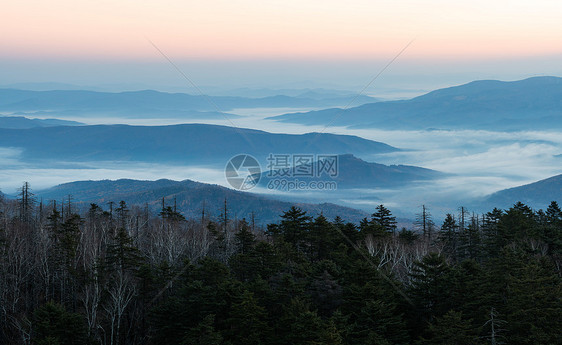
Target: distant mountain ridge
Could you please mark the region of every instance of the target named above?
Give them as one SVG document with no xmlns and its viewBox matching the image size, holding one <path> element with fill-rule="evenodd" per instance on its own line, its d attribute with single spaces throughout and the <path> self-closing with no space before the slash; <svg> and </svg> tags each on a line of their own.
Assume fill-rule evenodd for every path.
<svg viewBox="0 0 562 345">
<path fill-rule="evenodd" d="M 208 113 L 208 117 L 216 117 L 223 111 L 227 111 L 239 108 L 282 108 L 301 107 L 308 108 L 333 106 L 343 104 L 349 101 L 348 97 L 336 95 L 328 95 L 324 96 L 314 93 L 294 96 L 278 95 L 254 98 L 231 96 L 212 96 L 194 95 L 183 93 L 172 93 L 150 90 L 115 92 L 107 92 L 80 90 L 66 90 L 36 91 L 13 89 L 0 89 L 0 112 L 7 114 L 63 114 L 67 116 L 87 116 L 104 114 L 125 117 L 152 117 L 159 116 L 189 118 L 196 118 Z M 359 101 L 365 102 L 377 100 L 364 95 Z"/>
<path fill-rule="evenodd" d="M 32 119 L 20 116 L 0 116 L 0 128 L 13 129 L 26 129 L 38 127 L 68 126 L 74 126 L 85 125 L 79 122 L 55 119 Z"/>
<path fill-rule="evenodd" d="M 101 125 L 66 127 L 51 127 L 24 129 L 0 129 L 0 147 L 15 147 L 23 149 L 22 160 L 104 161 L 130 161 L 187 164 L 218 163 L 225 164 L 232 156 L 240 154 L 251 154 L 263 162 L 270 153 L 299 153 L 305 150 L 312 153 L 341 154 L 345 153 L 364 154 L 372 154 L 394 152 L 398 149 L 386 144 L 361 138 L 356 136 L 321 133 L 311 133 L 299 135 L 289 134 L 276 134 L 263 131 L 215 125 L 197 124 L 186 124 L 182 125 L 156 126 Z"/>
<path fill-rule="evenodd" d="M 515 202 L 520 201 L 534 208 L 545 208 L 549 205 L 551 201 L 556 201 L 562 204 L 562 174 L 560 174 L 549 178 L 525 185 L 507 189 L 496 192 L 485 198 L 484 203 L 498 207 L 506 208 L 514 204 Z"/>
<path fill-rule="evenodd" d="M 381 102 L 366 104 L 345 110 L 337 108 L 301 113 L 287 114 L 268 118 L 278 121 L 305 124 L 318 124 L 333 120 L 333 125 L 357 128 L 406 129 L 468 129 L 513 130 L 542 129 L 562 128 L 562 77 L 534 77 L 523 80 L 510 82 L 490 80 L 476 81 L 463 85 L 441 89 L 407 100 Z"/>
<path fill-rule="evenodd" d="M 225 198 L 227 202 L 229 215 L 232 219 L 250 218 L 253 211 L 258 222 L 263 224 L 278 221 L 280 215 L 294 205 L 303 209 L 313 216 L 322 214 L 329 219 L 339 216 L 348 221 L 357 222 L 368 214 L 362 211 L 329 203 L 317 204 L 281 201 L 264 196 L 230 189 L 216 185 L 201 183 L 189 180 L 177 181 L 163 179 L 155 181 L 144 181 L 125 179 L 119 180 L 81 181 L 67 183 L 56 186 L 49 189 L 36 192 L 37 198 L 42 198 L 44 202 L 51 200 L 66 200 L 70 194 L 74 203 L 83 207 L 88 207 L 90 203 L 96 203 L 104 207 L 108 202 L 126 201 L 129 206 L 136 205 L 143 206 L 147 203 L 152 212 L 159 212 L 163 197 L 169 206 L 173 205 L 175 199 L 179 212 L 189 218 L 199 218 L 204 207 L 207 215 L 216 219 L 223 210 Z"/>
<path fill-rule="evenodd" d="M 363 95 L 357 96 L 357 94 L 348 90 L 343 90 L 319 88 L 283 88 L 279 89 L 261 88 L 239 88 L 220 92 L 220 91 L 213 92 L 213 94 L 253 98 L 260 98 L 279 95 L 300 98 L 305 98 L 319 100 L 324 100 L 329 99 L 334 100 L 340 100 L 346 104 L 353 99 L 356 98 L 354 104 L 357 105 L 367 103 L 372 103 L 380 100 L 370 96 Z"/>
<path fill-rule="evenodd" d="M 321 181 L 325 182 L 332 181 L 336 182 L 338 190 L 354 188 L 388 188 L 407 185 L 406 184 L 431 180 L 446 176 L 446 174 L 433 170 L 415 166 L 401 165 L 386 165 L 378 163 L 367 162 L 350 154 L 337 155 L 337 176 L 331 177 L 327 174 L 323 174 L 317 178 L 316 176 L 310 177 L 295 176 L 283 177 L 279 172 L 271 171 L 263 172 L 259 184 L 266 187 L 274 178 L 284 178 L 288 180 L 297 179 L 301 181 Z M 305 171 L 317 172 L 318 162 L 311 164 L 306 164 L 299 166 L 304 168 Z"/>
</svg>

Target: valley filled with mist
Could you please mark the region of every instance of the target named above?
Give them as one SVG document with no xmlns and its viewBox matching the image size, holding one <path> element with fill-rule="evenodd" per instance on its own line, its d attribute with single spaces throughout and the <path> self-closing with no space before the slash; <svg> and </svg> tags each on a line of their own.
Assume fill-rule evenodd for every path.
<svg viewBox="0 0 562 345">
<path fill-rule="evenodd" d="M 562 79 L 554 77 L 539 77 L 515 82 L 476 81 L 468 84 L 433 91 L 410 99 L 396 100 L 353 95 L 351 91 L 321 89 L 249 90 L 232 91 L 234 95 L 208 96 L 153 91 L 109 92 L 72 90 L 32 91 L 13 89 L 0 89 L 0 133 L 1 191 L 8 196 L 14 195 L 25 179 L 41 196 L 41 191 L 62 184 L 76 181 L 116 179 L 193 181 L 231 188 L 223 172 L 228 160 L 238 154 L 248 154 L 258 159 L 262 171 L 267 171 L 268 154 L 317 154 L 350 155 L 354 159 L 340 160 L 338 187 L 332 190 L 310 190 L 286 191 L 269 189 L 263 183 L 248 191 L 281 201 L 315 203 L 328 202 L 369 213 L 378 204 L 388 205 L 400 217 L 412 220 L 423 204 L 438 218 L 463 206 L 477 212 L 485 212 L 490 205 L 486 200 L 495 192 L 539 181 L 559 174 L 562 150 L 562 123 L 559 119 Z M 536 196 L 530 202 L 533 207 L 544 208 L 550 200 Z M 432 174 L 404 175 L 404 169 L 425 169 Z"/>
<path fill-rule="evenodd" d="M 562 28 L 562 2 L 513 0 L 401 1 L 334 0 L 234 1 L 21 0 L 1 3 L 0 34 L 0 345 L 523 345 L 562 344 Z"/>
</svg>

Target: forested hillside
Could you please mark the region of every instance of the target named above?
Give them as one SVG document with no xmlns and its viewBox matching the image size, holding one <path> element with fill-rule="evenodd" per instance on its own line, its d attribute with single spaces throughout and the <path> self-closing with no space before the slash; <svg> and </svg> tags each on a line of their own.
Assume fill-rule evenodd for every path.
<svg viewBox="0 0 562 345">
<path fill-rule="evenodd" d="M 511 200 L 520 200 L 529 205 L 547 204 L 551 200 L 558 200 L 562 194 L 562 174 L 528 184 L 499 191 L 487 197 L 483 203 L 503 206 L 509 204 Z"/>
<path fill-rule="evenodd" d="M 234 220 L 226 208 L 221 215 L 203 214 L 199 217 L 187 219 L 173 207 L 164 206 L 159 214 L 151 214 L 146 208 L 121 201 L 108 205 L 91 204 L 88 211 L 79 214 L 72 203 L 44 204 L 36 201 L 26 183 L 17 200 L 0 199 L 0 344 L 280 344 L 560 344 L 562 235 L 562 211 L 554 201 L 546 210 L 533 210 L 520 202 L 506 210 L 495 209 L 483 215 L 468 214 L 463 207 L 460 215 L 448 215 L 442 224 L 434 225 L 429 215 L 424 213 L 412 229 L 398 229 L 391 211 L 382 205 L 375 208 L 372 215 L 357 224 L 347 223 L 345 213 L 335 219 L 327 219 L 322 215 L 312 218 L 295 206 L 285 211 L 274 224 L 259 228 L 250 219 Z"/>
<path fill-rule="evenodd" d="M 246 219 L 254 218 L 255 223 L 264 224 L 277 221 L 279 215 L 285 210 L 295 205 L 313 215 L 323 214 L 331 219 L 339 214 L 346 214 L 349 221 L 357 222 L 368 214 L 363 211 L 326 202 L 318 204 L 298 202 L 282 201 L 266 194 L 257 194 L 230 189 L 222 186 L 197 182 L 189 180 L 177 181 L 163 179 L 155 181 L 144 181 L 125 179 L 120 180 L 84 181 L 70 182 L 37 192 L 37 197 L 46 200 L 67 200 L 70 196 L 76 208 L 83 210 L 89 208 L 90 204 L 107 205 L 108 202 L 126 200 L 130 204 L 143 205 L 148 208 L 149 212 L 158 212 L 162 207 L 163 202 L 167 205 L 172 205 L 184 216 L 190 218 L 199 218 L 203 212 L 213 215 L 219 215 L 224 209 L 225 203 L 231 218 Z"/>
<path fill-rule="evenodd" d="M 561 127 L 560 116 L 562 89 L 562 78 L 543 76 L 508 82 L 493 80 L 480 80 L 457 86 L 435 90 L 426 94 L 407 100 L 379 102 L 362 105 L 345 110 L 345 116 L 341 116 L 343 109 L 336 108 L 300 113 L 293 113 L 271 117 L 271 119 L 283 122 L 306 124 L 323 124 L 327 121 L 332 121 L 331 125 L 346 126 L 357 128 L 370 128 L 399 130 L 440 129 L 471 129 L 508 131 L 543 130 Z"/>
</svg>

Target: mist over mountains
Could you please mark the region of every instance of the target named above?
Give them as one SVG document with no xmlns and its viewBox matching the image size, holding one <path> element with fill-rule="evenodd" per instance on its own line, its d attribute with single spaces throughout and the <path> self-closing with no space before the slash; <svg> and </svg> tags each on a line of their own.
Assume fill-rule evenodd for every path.
<svg viewBox="0 0 562 345">
<path fill-rule="evenodd" d="M 393 188 L 402 187 L 408 184 L 437 179 L 446 176 L 446 174 L 433 170 L 415 166 L 401 165 L 386 165 L 377 163 L 367 162 L 351 154 L 337 155 L 337 165 L 338 163 L 337 176 L 332 177 L 327 174 L 322 174 L 319 176 L 306 177 L 292 176 L 296 179 L 302 181 L 309 181 L 336 182 L 338 190 L 357 188 Z M 265 186 L 283 174 L 278 171 L 273 170 L 263 172 L 259 183 L 260 186 Z M 318 166 L 318 161 L 313 163 L 294 167 L 292 169 L 298 169 L 315 172 Z"/>
<path fill-rule="evenodd" d="M 70 126 L 75 126 L 84 125 L 83 123 L 72 121 L 56 119 L 32 119 L 21 116 L 0 116 L 0 128 L 13 129 L 26 129 L 38 127 Z"/>
<path fill-rule="evenodd" d="M 283 115 L 269 118 L 274 121 L 310 125 L 332 125 L 349 127 L 337 132 L 369 134 L 373 141 L 352 135 L 307 132 L 309 127 L 298 127 L 303 134 L 286 134 L 201 123 L 163 126 L 115 125 L 84 125 L 80 122 L 57 119 L 36 119 L 28 117 L 57 115 L 87 120 L 100 116 L 121 119 L 148 117 L 158 123 L 159 118 L 177 117 L 179 121 L 203 117 L 209 120 L 224 118 L 205 97 L 156 91 L 106 92 L 77 90 L 35 91 L 0 89 L 0 112 L 13 115 L 0 117 L 0 160 L 6 176 L 13 181 L 19 165 L 30 164 L 38 176 L 52 173 L 53 169 L 76 169 L 101 167 L 100 172 L 115 168 L 110 164 L 117 163 L 122 172 L 139 162 L 160 170 L 170 166 L 213 168 L 213 179 L 207 180 L 189 173 L 160 176 L 125 175 L 101 176 L 91 172 L 76 176 L 76 180 L 130 177 L 156 179 L 163 177 L 179 180 L 186 178 L 215 183 L 230 158 L 243 153 L 255 156 L 265 169 L 269 154 L 291 154 L 306 153 L 339 155 L 340 171 L 337 177 L 338 195 L 314 200 L 336 202 L 358 198 L 366 202 L 390 202 L 402 207 L 392 191 L 404 190 L 410 204 L 425 202 L 428 193 L 422 188 L 403 189 L 414 183 L 431 181 L 431 193 L 443 188 L 446 196 L 439 200 L 440 205 L 447 203 L 446 183 L 464 178 L 459 168 L 453 171 L 457 177 L 447 180 L 450 163 L 469 167 L 468 158 L 482 165 L 477 173 L 483 178 L 490 160 L 501 161 L 515 149 L 529 157 L 529 150 L 545 150 L 545 157 L 534 161 L 543 163 L 560 152 L 556 135 L 540 136 L 541 130 L 555 131 L 561 127 L 562 77 L 536 77 L 514 82 L 480 81 L 438 90 L 407 100 L 369 103 L 343 111 L 337 108 Z M 223 110 L 255 107 L 257 115 L 260 107 L 302 107 L 317 106 L 327 100 L 341 100 L 349 96 L 342 91 L 321 89 L 299 90 L 283 90 L 283 95 L 274 95 L 275 90 L 237 89 L 238 96 L 214 96 L 210 99 Z M 432 138 L 433 129 L 446 129 L 432 153 L 400 139 L 395 147 L 377 140 L 378 133 L 386 133 L 383 141 L 394 142 L 392 136 L 416 136 L 419 131 Z M 466 199 L 466 203 L 480 202 L 487 207 L 493 203 L 507 207 L 516 199 L 526 201 L 524 191 L 518 194 L 499 193 L 489 201 Z M 538 204 L 552 198 L 552 187 L 538 190 L 529 202 Z M 462 139 L 454 139 L 457 132 L 483 129 L 476 138 L 464 132 Z M 518 131 L 536 130 L 538 135 L 517 139 Z M 497 136 L 494 142 L 483 142 L 484 136 L 509 132 L 513 133 Z M 359 197 L 353 190 L 376 189 Z M 226 114 L 234 119 L 249 118 L 242 115 Z M 455 148 L 446 147 L 449 140 L 456 140 Z M 509 176 L 503 176 L 502 188 L 506 187 Z M 11 194 L 13 184 L 8 188 L 1 186 Z M 502 174 L 496 170 L 492 180 Z M 523 172 L 513 180 L 521 181 Z M 259 186 L 269 181 L 265 176 Z M 71 181 L 66 177 L 55 182 Z"/>
<path fill-rule="evenodd" d="M 81 117 L 94 116 L 116 116 L 130 118 L 156 117 L 204 119 L 222 118 L 222 112 L 240 108 L 274 108 L 297 107 L 309 108 L 335 106 L 349 103 L 350 96 L 309 91 L 294 96 L 278 95 L 254 98 L 237 96 L 214 96 L 192 95 L 184 93 L 170 93 L 151 90 L 116 92 L 108 92 L 77 90 L 36 91 L 13 89 L 0 89 L 0 113 L 20 115 L 65 116 Z M 355 102 L 362 103 L 377 101 L 367 96 L 362 96 Z M 237 115 L 228 114 L 229 118 Z"/>
<path fill-rule="evenodd" d="M 515 201 L 520 201 L 536 209 L 544 209 L 549 205 L 551 201 L 557 201 L 558 203 L 562 203 L 562 174 L 532 183 L 503 190 L 496 192 L 485 198 L 483 203 L 488 206 L 497 205 L 494 207 L 505 208 L 510 207 Z"/>
<path fill-rule="evenodd" d="M 436 90 L 421 96 L 406 100 L 371 103 L 344 110 L 338 108 L 276 116 L 269 118 L 277 121 L 312 125 L 333 121 L 334 126 L 347 126 L 351 128 L 369 128 L 401 130 L 448 129 L 476 129 L 513 131 L 518 130 L 562 129 L 562 77 L 534 77 L 528 79 L 510 82 L 491 80 L 476 81 L 463 85 Z"/>
<path fill-rule="evenodd" d="M 264 161 L 270 153 L 280 153 L 307 152 L 334 154 L 352 153 L 359 154 L 370 154 L 396 152 L 398 149 L 386 144 L 348 135 L 339 135 L 324 133 L 311 133 L 299 135 L 289 134 L 278 134 L 255 130 L 203 124 L 184 124 L 186 125 L 156 126 L 100 125 L 90 126 L 34 128 L 21 130 L 9 129 L 0 129 L 0 147 L 14 147 L 23 149 L 22 159 L 28 160 L 103 161 L 109 160 L 191 164 L 208 163 L 226 164 L 226 159 L 241 153 L 251 154 Z"/>
</svg>

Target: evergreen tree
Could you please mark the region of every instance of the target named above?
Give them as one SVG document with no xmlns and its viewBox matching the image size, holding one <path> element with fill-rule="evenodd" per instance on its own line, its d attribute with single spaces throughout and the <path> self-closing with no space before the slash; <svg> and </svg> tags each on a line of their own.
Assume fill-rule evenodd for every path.
<svg viewBox="0 0 562 345">
<path fill-rule="evenodd" d="M 472 216 L 470 223 L 463 232 L 459 234 L 458 243 L 458 249 L 459 255 L 461 260 L 468 259 L 476 260 L 480 258 L 481 250 L 481 240 L 480 225 L 476 216 Z"/>
<path fill-rule="evenodd" d="M 382 204 L 376 207 L 376 212 L 372 214 L 372 221 L 382 227 L 386 232 L 390 233 L 394 233 L 396 229 L 396 217 L 392 216 L 392 212 L 383 205 Z"/>
<path fill-rule="evenodd" d="M 456 263 L 458 256 L 458 226 L 453 216 L 449 212 L 445 218 L 440 230 L 438 236 L 439 241 L 443 243 L 443 252 Z"/>
<path fill-rule="evenodd" d="M 560 260 L 562 217 L 559 205 L 553 201 L 545 211 L 535 211 L 520 202 L 505 211 L 495 209 L 481 217 L 465 218 L 462 232 L 457 217 L 447 216 L 439 233 L 439 242 L 428 247 L 428 240 L 404 229 L 393 239 L 383 220 L 393 216 L 385 211 L 361 222 L 359 227 L 338 217 L 331 223 L 322 214 L 312 219 L 298 208 L 289 209 L 278 224 L 268 226 L 268 236 L 262 235 L 244 220 L 219 223 L 206 219 L 174 220 L 175 205 L 162 219 L 136 207 L 128 208 L 124 202 L 106 212 L 93 203 L 84 214 L 79 214 L 77 205 L 45 207 L 45 218 L 37 217 L 28 222 L 21 222 L 22 200 L 0 200 L 0 344 L 111 344 L 115 345 L 174 344 L 334 344 L 516 344 L 561 344 L 560 322 L 562 318 Z M 388 262 L 381 270 L 368 254 L 364 236 L 375 237 Z M 173 264 L 161 259 L 162 249 L 179 253 Z M 131 221 L 140 218 L 141 222 L 133 230 Z M 175 241 L 171 249 L 163 239 Z"/>
<path fill-rule="evenodd" d="M 127 227 L 126 223 L 129 212 L 129 210 L 127 206 L 125 200 L 124 202 L 123 200 L 119 202 L 119 206 L 116 210 L 118 223 L 121 228 L 127 228 Z"/>
<path fill-rule="evenodd" d="M 518 201 L 514 206 L 509 209 L 502 217 L 498 225 L 498 239 L 500 248 L 508 244 L 515 242 L 519 242 L 521 240 L 536 237 L 537 231 L 534 211 L 528 206 Z"/>
<path fill-rule="evenodd" d="M 347 282 L 343 287 L 343 304 L 340 309 L 347 317 L 347 333 L 343 340 L 350 344 L 407 344 L 409 339 L 406 328 L 405 320 L 400 307 L 405 301 L 398 290 L 402 288 L 398 282 L 389 283 L 388 279 L 392 281 L 392 277 L 383 278 L 382 273 L 373 266 L 365 261 L 361 256 L 354 261 L 349 262 L 350 267 L 346 271 L 343 279 Z"/>
<path fill-rule="evenodd" d="M 186 220 L 184 216 L 177 210 L 176 200 L 174 198 L 174 206 L 165 206 L 164 202 L 163 200 L 162 208 L 160 212 L 160 215 L 162 218 L 172 222 L 179 222 L 184 221 Z"/>
<path fill-rule="evenodd" d="M 310 227 L 310 236 L 309 234 L 311 253 L 311 258 L 314 260 L 323 260 L 329 258 L 331 252 L 335 250 L 340 243 L 345 240 L 335 227 L 334 225 L 329 222 L 323 215 L 319 215 L 313 222 Z"/>
<path fill-rule="evenodd" d="M 242 254 L 246 254 L 252 249 L 256 242 L 256 236 L 251 232 L 248 224 L 244 218 L 240 223 L 240 229 L 235 235 L 236 242 L 238 250 L 238 252 Z"/>
<path fill-rule="evenodd" d="M 552 332 L 553 329 L 560 329 L 560 320 L 562 320 L 562 308 L 560 300 L 562 286 L 560 276 L 553 271 L 549 263 L 539 261 L 524 254 L 514 253 L 507 256 L 510 268 L 507 279 L 506 325 L 509 343 L 518 344 L 562 344 L 562 334 L 558 332 Z"/>
<path fill-rule="evenodd" d="M 120 226 L 117 230 L 112 242 L 109 247 L 106 262 L 109 268 L 124 271 L 130 270 L 135 271 L 140 265 L 142 258 L 137 247 L 134 244 L 132 239 L 124 228 Z"/>
<path fill-rule="evenodd" d="M 400 241 L 404 243 L 404 244 L 411 245 L 415 243 L 418 239 L 419 235 L 414 232 L 415 231 L 407 230 L 406 228 L 402 228 L 398 234 Z"/>
<path fill-rule="evenodd" d="M 280 318 L 276 332 L 277 338 L 272 341 L 273 344 L 293 344 L 312 345 L 320 343 L 320 340 L 326 337 L 327 330 L 323 321 L 315 312 L 310 310 L 308 305 L 299 298 L 293 298 L 283 309 L 283 314 Z"/>
<path fill-rule="evenodd" d="M 359 239 L 359 232 L 355 224 L 349 222 L 345 223 L 339 216 L 334 219 L 333 225 L 338 233 L 336 236 L 336 242 L 340 241 L 338 245 L 342 243 L 351 248 L 351 243 L 356 244 Z"/>
<path fill-rule="evenodd" d="M 227 330 L 225 334 L 233 345 L 257 345 L 266 343 L 267 339 L 271 335 L 267 321 L 267 314 L 265 309 L 258 305 L 252 293 L 248 291 L 244 291 L 238 301 L 234 302 L 231 308 L 227 322 Z"/>
<path fill-rule="evenodd" d="M 320 317 L 330 317 L 336 309 L 342 304 L 342 297 L 343 289 L 336 279 L 328 272 L 328 269 L 324 269 L 321 273 L 316 275 L 309 288 L 311 300 Z"/>
<path fill-rule="evenodd" d="M 282 265 L 281 259 L 274 246 L 266 242 L 259 242 L 246 253 L 240 253 L 233 256 L 229 259 L 229 265 L 235 275 L 242 281 L 247 281 L 260 278 L 269 279 L 273 274 L 279 270 Z"/>
<path fill-rule="evenodd" d="M 205 316 L 201 322 L 196 326 L 189 329 L 183 337 L 180 344 L 183 345 L 220 345 L 224 344 L 223 337 L 220 332 L 216 330 L 214 325 L 215 315 L 211 314 Z"/>
<path fill-rule="evenodd" d="M 378 223 L 368 219 L 365 218 L 360 221 L 359 228 L 361 236 L 365 238 L 369 235 L 378 238 L 386 237 L 390 234 L 385 228 Z"/>
<path fill-rule="evenodd" d="M 448 278 L 449 268 L 443 256 L 436 253 L 430 253 L 424 257 L 421 261 L 415 263 L 410 275 L 411 279 L 411 284 L 409 293 L 414 303 L 416 308 L 413 312 L 413 317 L 417 320 L 414 322 L 421 326 L 426 322 L 433 322 L 435 317 L 442 316 L 449 308 L 449 283 Z"/>
<path fill-rule="evenodd" d="M 32 342 L 38 345 L 81 345 L 88 344 L 87 330 L 83 318 L 78 314 L 67 312 L 63 306 L 52 302 L 48 302 L 40 307 L 34 312 Z"/>
<path fill-rule="evenodd" d="M 462 319 L 462 313 L 451 310 L 441 317 L 438 317 L 429 327 L 428 333 L 431 335 L 427 338 L 422 338 L 419 344 L 436 345 L 474 345 L 478 344 L 476 332 L 472 329 L 471 321 Z"/>
<path fill-rule="evenodd" d="M 501 248 L 504 244 L 502 239 L 500 238 L 499 227 L 501 220 L 504 215 L 504 211 L 495 208 L 490 212 L 486 213 L 483 218 L 482 231 L 482 239 L 484 252 L 486 257 L 490 258 L 495 256 L 499 253 Z"/>
<path fill-rule="evenodd" d="M 552 201 L 546 211 L 546 224 L 544 224 L 542 233 L 541 234 L 541 238 L 548 246 L 548 254 L 555 260 L 559 262 L 562 257 L 562 212 L 556 201 Z"/>
<path fill-rule="evenodd" d="M 294 245 L 297 248 L 302 248 L 302 245 L 306 242 L 310 226 L 311 217 L 306 215 L 306 212 L 297 207 L 293 206 L 281 216 L 281 221 L 278 227 L 274 229 L 272 227 L 272 232 L 282 235 L 283 240 Z"/>
<path fill-rule="evenodd" d="M 548 207 L 546 211 L 546 215 L 548 223 L 557 223 L 562 222 L 562 211 L 556 201 L 552 201 Z"/>
</svg>

